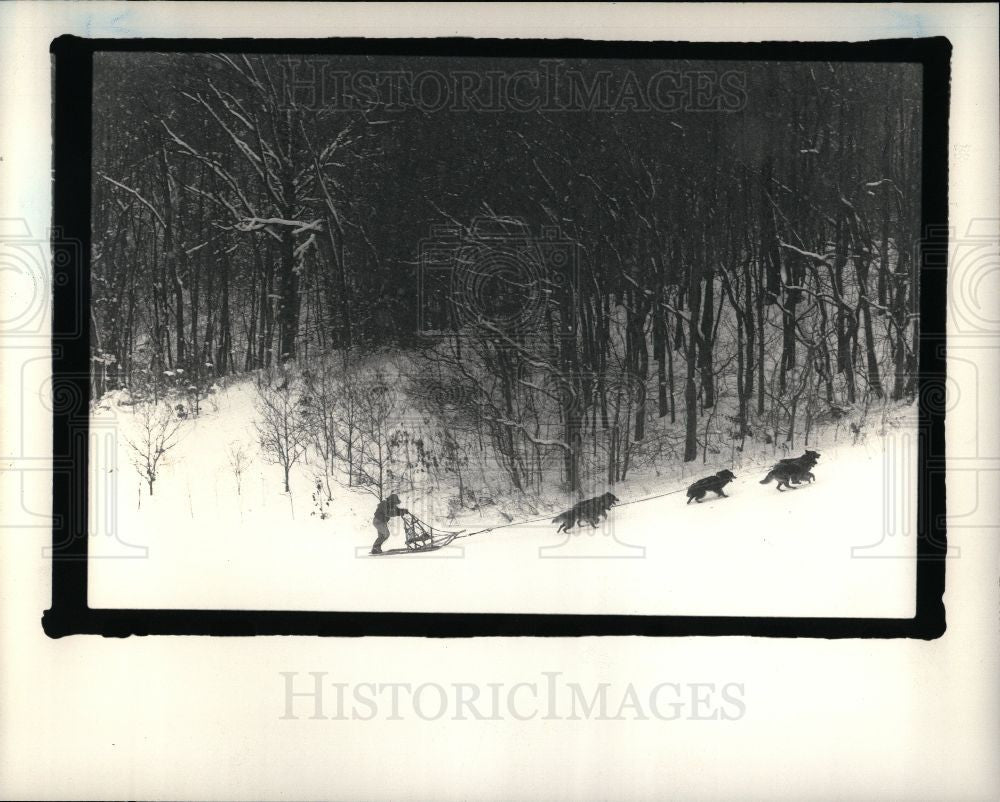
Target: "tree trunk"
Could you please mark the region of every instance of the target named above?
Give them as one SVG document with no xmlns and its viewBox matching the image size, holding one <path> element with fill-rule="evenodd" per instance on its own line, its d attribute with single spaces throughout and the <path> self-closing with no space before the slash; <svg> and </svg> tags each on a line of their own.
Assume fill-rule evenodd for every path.
<svg viewBox="0 0 1000 802">
<path fill-rule="evenodd" d="M 648 312 L 645 302 L 636 297 L 633 303 L 636 311 L 630 312 L 629 333 L 629 341 L 631 356 L 630 380 L 634 385 L 636 404 L 636 413 L 634 427 L 634 440 L 638 442 L 644 439 L 647 398 L 647 385 L 649 356 L 645 333 L 645 323 Z"/>
<path fill-rule="evenodd" d="M 165 150 L 159 150 L 162 183 L 164 195 L 164 259 L 174 291 L 176 335 L 176 365 L 183 367 L 186 363 L 186 353 L 184 329 L 184 289 L 181 277 L 181 251 L 177 244 L 173 211 L 174 207 L 171 178 Z"/>
<path fill-rule="evenodd" d="M 567 283 L 559 298 L 559 327 L 560 369 L 563 386 L 561 396 L 563 400 L 562 416 L 564 425 L 564 439 L 568 448 L 564 449 L 564 466 L 567 488 L 571 493 L 580 489 L 580 475 L 579 466 L 582 422 L 587 411 L 582 408 L 583 400 L 579 384 L 579 365 L 577 361 L 576 330 L 574 323 L 573 288 Z"/>
<path fill-rule="evenodd" d="M 757 416 L 763 416 L 765 409 L 765 326 L 764 295 L 765 289 L 762 285 L 761 276 L 763 266 L 759 267 L 757 279 L 756 303 L 757 325 Z"/>
<path fill-rule="evenodd" d="M 667 327 L 665 320 L 665 311 L 658 305 L 654 312 L 654 326 L 653 335 L 654 359 L 657 363 L 657 410 L 659 419 L 664 417 L 669 413 L 668 402 L 668 387 L 666 367 L 666 361 L 668 348 L 666 343 Z"/>
<path fill-rule="evenodd" d="M 701 320 L 701 339 L 699 349 L 699 362 L 701 374 L 701 381 L 705 408 L 712 408 L 715 404 L 715 388 L 713 368 L 714 293 L 714 275 L 710 272 L 705 275 L 704 308 Z"/>
<path fill-rule="evenodd" d="M 749 433 L 749 404 L 754 392 L 754 384 L 755 356 L 754 352 L 755 342 L 755 321 L 753 307 L 753 295 L 751 261 L 748 255 L 744 268 L 745 282 L 745 315 L 744 320 L 746 351 L 744 383 L 744 394 L 746 406 L 741 415 L 741 437 L 746 437 Z"/>
<path fill-rule="evenodd" d="M 295 270 L 294 243 L 291 233 L 283 230 L 279 246 L 278 303 L 277 313 L 279 332 L 279 364 L 294 359 L 296 352 L 296 341 L 298 326 L 299 301 L 298 294 L 298 276 Z"/>
<path fill-rule="evenodd" d="M 229 354 L 231 347 L 231 330 L 229 304 L 229 259 L 228 254 L 224 253 L 220 262 L 221 270 L 221 305 L 219 321 L 219 345 L 215 357 L 216 373 L 221 376 L 228 374 L 229 364 Z"/>
<path fill-rule="evenodd" d="M 689 329 L 686 358 L 687 362 L 687 372 L 685 386 L 685 403 L 686 425 L 684 462 L 694 461 L 698 457 L 697 440 L 698 409 L 696 380 L 698 368 L 697 362 L 698 342 L 698 320 L 701 307 L 701 280 L 696 266 L 691 264 L 688 282 L 688 301 Z"/>
</svg>

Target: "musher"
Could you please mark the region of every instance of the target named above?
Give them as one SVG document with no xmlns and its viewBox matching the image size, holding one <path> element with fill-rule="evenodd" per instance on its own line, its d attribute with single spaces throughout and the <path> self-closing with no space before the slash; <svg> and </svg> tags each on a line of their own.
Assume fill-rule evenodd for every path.
<svg viewBox="0 0 1000 802">
<path fill-rule="evenodd" d="M 390 536 L 388 525 L 389 518 L 410 513 L 407 509 L 400 506 L 400 499 L 394 492 L 379 503 L 375 511 L 372 523 L 376 529 L 377 535 L 370 554 L 380 554 L 382 545 Z"/>
</svg>

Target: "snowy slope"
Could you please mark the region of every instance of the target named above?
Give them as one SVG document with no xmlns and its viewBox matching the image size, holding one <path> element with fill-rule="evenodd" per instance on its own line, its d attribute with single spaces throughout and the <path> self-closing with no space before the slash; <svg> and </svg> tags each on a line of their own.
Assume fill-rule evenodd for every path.
<svg viewBox="0 0 1000 802">
<path fill-rule="evenodd" d="M 726 489 L 730 497 L 686 505 L 683 491 L 644 502 L 638 499 L 680 489 L 690 480 L 659 483 L 647 477 L 614 488 L 623 502 L 600 528 L 558 534 L 548 521 L 506 527 L 456 540 L 451 547 L 425 554 L 371 558 L 373 496 L 357 489 L 339 488 L 326 521 L 313 514 L 311 466 L 295 471 L 291 497 L 281 492 L 280 469 L 255 456 L 238 495 L 225 448 L 235 441 L 254 449 L 252 394 L 246 384 L 220 392 L 200 419 L 185 422 L 184 440 L 173 451 L 150 499 L 130 464 L 123 440 L 133 422 L 127 407 L 96 411 L 93 436 L 91 533 L 90 602 L 92 606 L 259 609 L 361 610 L 909 617 L 915 609 L 916 440 L 911 427 L 858 446 L 824 443 L 814 485 L 783 493 L 759 484 L 767 466 L 736 465 L 737 480 Z M 404 500 L 424 519 L 446 528 L 472 531 L 506 522 L 498 516 L 447 521 L 442 500 L 432 495 Z M 403 545 L 399 522 L 394 520 L 387 549 Z"/>
</svg>

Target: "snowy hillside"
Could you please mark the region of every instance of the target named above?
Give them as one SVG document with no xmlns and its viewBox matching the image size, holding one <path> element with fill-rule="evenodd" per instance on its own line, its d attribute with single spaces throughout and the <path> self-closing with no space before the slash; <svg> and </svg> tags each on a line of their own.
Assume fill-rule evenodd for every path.
<svg viewBox="0 0 1000 802">
<path fill-rule="evenodd" d="M 91 499 L 91 533 L 90 602 L 92 606 L 197 608 L 900 617 L 913 615 L 915 564 L 911 558 L 915 552 L 916 442 L 911 422 L 899 421 L 857 446 L 847 431 L 826 432 L 811 446 L 822 452 L 814 484 L 783 493 L 758 482 L 778 455 L 762 453 L 716 464 L 686 466 L 687 476 L 640 474 L 612 488 L 622 501 L 601 527 L 558 534 L 548 519 L 570 503 L 557 497 L 543 500 L 535 515 L 496 504 L 449 519 L 446 492 L 401 490 L 402 502 L 424 520 L 447 529 L 477 530 L 513 524 L 458 539 L 439 552 L 372 558 L 374 496 L 364 490 L 336 485 L 329 506 L 314 503 L 315 466 L 307 463 L 293 468 L 290 494 L 283 493 L 280 468 L 261 457 L 255 432 L 252 381 L 221 389 L 206 404 L 201 417 L 182 421 L 177 446 L 168 453 L 152 496 L 130 462 L 126 440 L 134 437 L 136 418 L 131 408 L 110 402 L 95 411 L 92 428 Z M 686 506 L 683 490 L 693 479 L 730 466 L 737 476 L 724 497 Z M 229 455 L 241 449 L 249 458 L 238 490 Z M 399 520 L 393 519 L 387 549 L 404 545 Z"/>
</svg>

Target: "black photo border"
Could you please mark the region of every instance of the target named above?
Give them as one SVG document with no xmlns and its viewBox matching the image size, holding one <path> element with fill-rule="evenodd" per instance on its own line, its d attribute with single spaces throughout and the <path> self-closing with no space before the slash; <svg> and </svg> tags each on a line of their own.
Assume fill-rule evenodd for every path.
<svg viewBox="0 0 1000 802">
<path fill-rule="evenodd" d="M 52 605 L 42 616 L 43 630 L 52 638 L 81 634 L 121 637 L 133 635 L 257 636 L 262 635 L 453 637 L 496 636 L 728 636 L 935 639 L 946 629 L 943 599 L 947 548 L 945 520 L 945 351 L 948 229 L 948 129 L 951 44 L 943 38 L 881 40 L 855 43 L 811 42 L 726 43 L 658 42 L 607 42 L 574 40 L 398 39 L 85 39 L 65 35 L 52 41 L 54 102 L 53 309 L 52 389 L 73 403 L 53 403 L 53 466 Z M 917 63 L 923 67 L 920 311 L 918 479 L 918 549 L 916 569 L 916 615 L 910 619 L 845 618 L 443 613 L 154 609 L 99 609 L 88 606 L 88 501 L 87 482 L 90 385 L 90 261 L 91 219 L 92 55 L 104 51 L 159 52 L 220 52 L 416 56 L 504 56 L 538 58 L 692 59 L 760 61 L 831 61 Z"/>
</svg>

